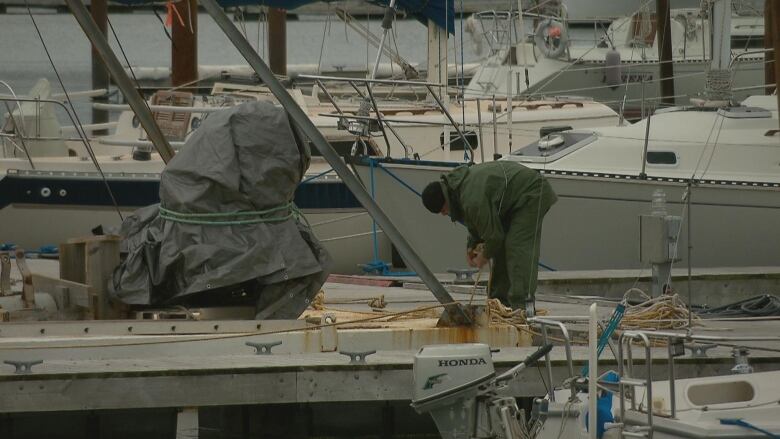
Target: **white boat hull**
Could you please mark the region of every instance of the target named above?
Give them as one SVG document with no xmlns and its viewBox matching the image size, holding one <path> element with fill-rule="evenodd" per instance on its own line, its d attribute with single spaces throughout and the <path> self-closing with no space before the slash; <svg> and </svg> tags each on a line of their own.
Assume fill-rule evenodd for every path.
<svg viewBox="0 0 780 439">
<path fill-rule="evenodd" d="M 670 214 L 681 215 L 684 207 L 682 199 L 687 184 L 680 182 L 642 180 L 635 178 L 578 175 L 545 174 L 560 198 L 545 217 L 540 262 L 556 270 L 577 270 L 639 268 L 639 215 L 649 213 L 652 193 L 659 188 L 665 190 Z M 744 186 L 723 182 L 718 184 L 702 184 L 693 189 L 691 214 L 685 216 L 692 220 L 692 263 L 693 267 L 742 266 L 771 266 L 780 264 L 780 234 L 776 233 L 780 220 L 780 188 L 777 184 L 765 186 Z M 374 168 L 376 200 L 433 271 L 465 267 L 466 229 L 442 216 L 430 214 L 422 205 L 418 195 L 402 185 L 386 171 Z M 382 164 L 385 169 L 420 193 L 425 185 L 452 168 L 416 165 Z M 687 223 L 683 223 L 680 238 L 677 266 L 685 266 L 687 262 Z M 367 165 L 355 166 L 361 178 L 370 182 L 370 170 Z"/>
</svg>

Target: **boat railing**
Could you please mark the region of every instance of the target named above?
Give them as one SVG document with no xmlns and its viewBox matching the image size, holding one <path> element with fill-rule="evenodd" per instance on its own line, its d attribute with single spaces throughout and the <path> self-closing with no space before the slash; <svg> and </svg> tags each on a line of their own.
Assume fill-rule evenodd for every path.
<svg viewBox="0 0 780 439">
<path fill-rule="evenodd" d="M 11 142 L 11 148 L 21 150 L 25 155 L 32 169 L 36 168 L 26 142 L 30 141 L 63 141 L 63 137 L 40 136 L 41 121 L 40 104 L 50 104 L 62 108 L 73 126 L 77 136 L 76 140 L 83 142 L 85 148 L 89 150 L 86 133 L 91 129 L 106 129 L 108 124 L 98 124 L 91 126 L 79 124 L 68 106 L 61 101 L 54 99 L 48 99 L 0 95 L 0 100 L 7 111 L 3 124 L 0 128 L 0 146 L 5 155 L 7 143 Z M 22 107 L 22 103 L 35 103 L 34 125 L 36 136 L 27 136 L 28 127 L 25 121 L 25 117 Z M 18 117 L 14 115 L 14 107 L 19 110 Z M 12 128 L 14 132 L 6 132 L 7 128 Z M 19 140 L 19 145 L 13 140 Z"/>
<path fill-rule="evenodd" d="M 300 75 L 299 78 L 306 79 L 314 81 L 330 103 L 335 109 L 337 114 L 327 113 L 322 113 L 318 116 L 327 117 L 334 117 L 339 119 L 339 125 L 351 133 L 363 136 L 367 136 L 371 122 L 375 123 L 381 132 L 387 149 L 385 154 L 390 157 L 390 143 L 387 132 L 388 131 L 397 139 L 404 150 L 405 158 L 409 158 L 409 147 L 391 123 L 400 122 L 396 120 L 389 121 L 382 113 L 372 90 L 374 85 L 409 86 L 424 87 L 436 105 L 435 109 L 440 112 L 446 117 L 447 121 L 443 123 L 433 123 L 439 125 L 452 126 L 468 151 L 470 158 L 474 159 L 474 150 L 467 137 L 440 97 L 444 84 L 431 82 L 400 80 L 374 79 L 340 77 L 316 75 Z M 345 83 L 350 85 L 362 100 L 361 108 L 355 114 L 348 114 L 342 110 L 332 93 L 328 89 L 324 81 Z M 409 121 L 411 123 L 432 124 L 428 121 Z M 371 115 L 370 110 L 375 114 Z"/>
<path fill-rule="evenodd" d="M 549 337 L 548 330 L 549 326 L 554 326 L 558 328 L 562 335 L 566 356 L 567 366 L 570 380 L 575 377 L 571 347 L 571 338 L 568 330 L 564 324 L 560 321 L 541 317 L 528 318 L 529 323 L 540 326 L 543 345 L 547 345 Z M 555 402 L 555 395 L 553 383 L 553 377 L 552 366 L 550 360 L 549 351 L 545 356 L 545 360 L 548 378 L 550 384 L 549 393 L 549 399 Z M 570 382 L 571 400 L 576 399 L 576 387 Z"/>
<path fill-rule="evenodd" d="M 666 343 L 668 359 L 669 395 L 670 404 L 668 417 L 677 418 L 676 397 L 676 379 L 675 358 L 684 355 L 686 348 L 694 351 L 702 346 L 713 347 L 718 345 L 734 347 L 745 341 L 769 341 L 780 342 L 780 336 L 732 336 L 704 335 L 659 331 L 625 330 L 618 336 L 617 356 L 619 380 L 617 385 L 620 402 L 620 423 L 616 424 L 621 430 L 621 437 L 640 437 L 653 438 L 653 417 L 659 413 L 652 408 L 653 356 L 653 347 Z M 547 316 L 528 318 L 528 323 L 540 329 L 543 344 L 547 344 L 550 338 L 549 327 L 556 327 L 560 332 L 565 349 L 567 366 L 569 377 L 563 381 L 569 384 L 571 391 L 571 400 L 575 400 L 577 388 L 573 382 L 578 376 L 574 371 L 571 347 L 572 342 L 570 333 L 565 323 L 583 323 L 589 321 L 587 316 Z M 637 412 L 646 411 L 647 418 L 646 424 L 625 432 L 626 395 L 630 393 L 630 409 Z M 644 352 L 644 363 L 645 371 L 643 379 L 636 376 L 634 354 L 631 347 L 638 343 Z M 545 356 L 548 379 L 550 383 L 549 400 L 554 401 L 552 365 L 548 355 Z M 636 387 L 645 387 L 645 404 L 637 403 Z M 598 386 L 612 392 L 615 388 L 603 387 L 600 382 Z M 589 349 L 598 349 L 595 345 Z"/>
<path fill-rule="evenodd" d="M 685 354 L 685 342 L 705 342 L 713 346 L 719 345 L 732 346 L 736 343 L 747 341 L 780 341 L 780 336 L 734 336 L 700 335 L 659 331 L 640 331 L 632 330 L 623 332 L 619 337 L 618 350 L 618 371 L 619 377 L 618 390 L 620 401 L 620 411 L 621 429 L 625 429 L 626 393 L 626 388 L 631 388 L 631 409 L 642 411 L 641 404 L 637 407 L 636 387 L 645 387 L 645 398 L 646 403 L 644 409 L 647 413 L 647 425 L 642 427 L 639 432 L 631 432 L 631 436 L 640 433 L 643 437 L 652 438 L 653 432 L 652 428 L 655 412 L 653 408 L 652 387 L 653 378 L 652 369 L 653 360 L 652 355 L 652 348 L 655 342 L 665 342 L 668 350 L 668 368 L 670 409 L 669 414 L 671 418 L 676 418 L 675 365 L 675 358 Z M 644 362 L 646 370 L 644 380 L 636 379 L 634 373 L 634 360 L 631 345 L 638 342 L 644 349 Z"/>
</svg>

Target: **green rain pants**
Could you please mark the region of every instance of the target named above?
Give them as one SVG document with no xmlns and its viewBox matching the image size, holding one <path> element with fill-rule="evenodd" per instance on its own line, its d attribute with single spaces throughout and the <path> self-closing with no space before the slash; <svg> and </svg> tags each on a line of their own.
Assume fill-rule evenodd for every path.
<svg viewBox="0 0 780 439">
<path fill-rule="evenodd" d="M 541 202 L 535 197 L 528 201 L 522 208 L 518 209 L 504 225 L 506 232 L 506 236 L 503 247 L 497 251 L 493 259 L 490 298 L 497 298 L 505 305 L 514 309 L 523 308 L 526 301 L 534 299 L 537 285 L 539 253 L 540 249 L 543 218 L 556 198 L 553 194 L 551 200 L 544 197 Z"/>
</svg>

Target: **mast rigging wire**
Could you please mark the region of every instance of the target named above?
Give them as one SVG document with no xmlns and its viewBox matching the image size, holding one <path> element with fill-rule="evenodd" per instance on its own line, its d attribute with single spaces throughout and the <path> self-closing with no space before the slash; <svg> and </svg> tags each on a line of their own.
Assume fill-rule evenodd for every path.
<svg viewBox="0 0 780 439">
<path fill-rule="evenodd" d="M 100 175 L 115 209 L 121 221 L 124 221 L 124 219 L 112 190 L 92 148 L 87 139 L 86 133 L 67 90 L 45 42 L 43 37 L 31 11 L 28 0 L 24 0 L 28 14 L 35 28 L 37 34 L 60 85 L 65 95 L 66 100 L 76 120 L 76 130 L 92 161 Z"/>
</svg>

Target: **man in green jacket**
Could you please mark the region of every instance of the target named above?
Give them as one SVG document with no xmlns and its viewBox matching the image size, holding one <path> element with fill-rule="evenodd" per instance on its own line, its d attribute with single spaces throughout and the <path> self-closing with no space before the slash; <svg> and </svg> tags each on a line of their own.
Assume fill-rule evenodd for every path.
<svg viewBox="0 0 780 439">
<path fill-rule="evenodd" d="M 454 221 L 462 222 L 468 229 L 467 260 L 470 266 L 482 268 L 489 260 L 493 260 L 490 297 L 499 299 L 502 303 L 515 309 L 524 307 L 528 316 L 535 314 L 534 302 L 537 280 L 540 242 L 543 218 L 552 205 L 557 201 L 557 197 L 547 180 L 537 171 L 514 162 L 496 161 L 482 164 L 460 166 L 426 187 L 422 194 L 423 203 L 430 212 L 449 216 Z"/>
</svg>

